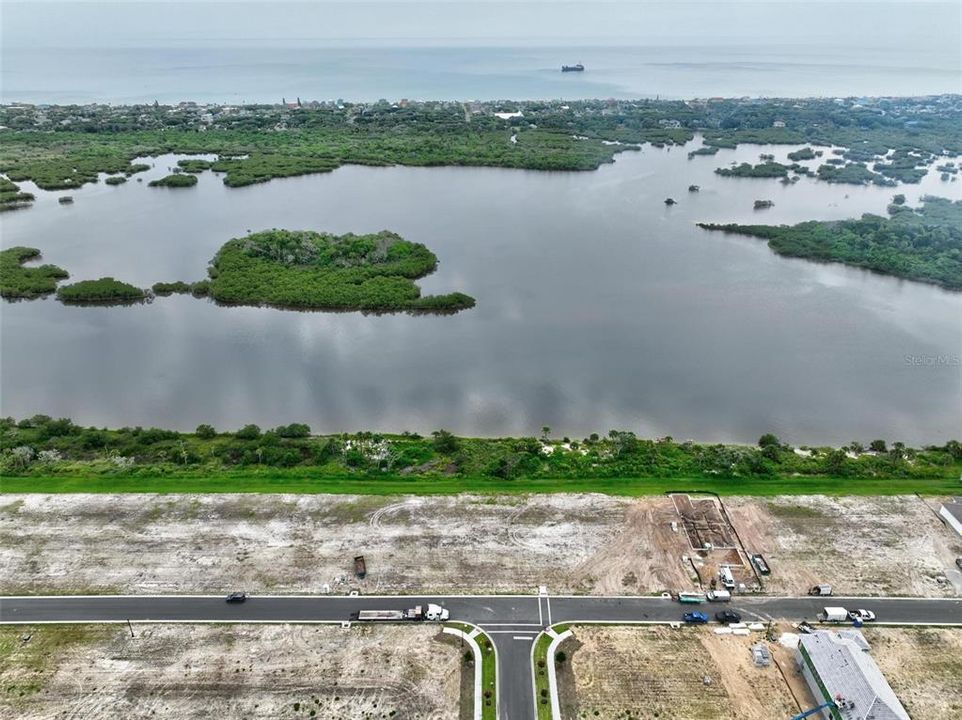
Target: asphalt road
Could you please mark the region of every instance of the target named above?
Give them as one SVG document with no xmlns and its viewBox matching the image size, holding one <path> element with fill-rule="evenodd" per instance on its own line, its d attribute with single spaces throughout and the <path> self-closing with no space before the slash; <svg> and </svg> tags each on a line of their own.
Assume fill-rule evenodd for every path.
<svg viewBox="0 0 962 720">
<path fill-rule="evenodd" d="M 227 604 L 221 596 L 36 596 L 28 597 L 0 597 L 0 623 L 119 622 L 336 622 L 350 620 L 353 614 L 362 609 L 401 609 L 434 601 L 449 609 L 451 618 L 480 625 L 491 637 L 497 648 L 500 716 L 502 720 L 533 720 L 535 716 L 530 657 L 533 641 L 545 625 L 561 622 L 676 622 L 689 607 L 663 598 L 560 596 L 360 596 L 253 596 L 244 604 Z M 747 620 L 813 620 L 824 605 L 873 610 L 881 623 L 962 624 L 962 599 L 854 598 L 794 598 L 754 597 L 738 599 L 727 605 L 698 606 L 713 611 L 723 606 L 739 612 Z"/>
</svg>

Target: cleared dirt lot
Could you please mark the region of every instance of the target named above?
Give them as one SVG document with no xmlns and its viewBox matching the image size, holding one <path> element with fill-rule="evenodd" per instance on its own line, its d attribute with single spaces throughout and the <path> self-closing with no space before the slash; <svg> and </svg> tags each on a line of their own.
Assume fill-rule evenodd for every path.
<svg viewBox="0 0 962 720">
<path fill-rule="evenodd" d="M 560 666 L 559 683 L 564 719 L 587 720 L 592 718 L 706 720 L 766 720 L 789 717 L 816 704 L 795 665 L 793 652 L 775 643 L 766 643 L 778 664 L 763 669 L 753 666 L 749 647 L 762 639 L 762 632 L 747 637 L 717 636 L 708 628 L 626 627 L 575 626 L 574 637 L 561 647 L 570 657 Z M 962 674 L 962 630 L 955 628 L 906 628 L 868 627 L 863 629 L 873 658 L 912 717 L 933 720 L 955 720 L 962 717 L 962 696 L 959 691 Z M 704 685 L 703 677 L 711 677 L 711 685 Z"/>
<path fill-rule="evenodd" d="M 327 626 L 239 625 L 137 625 L 133 640 L 124 626 L 56 626 L 0 628 L 0 718 L 24 720 L 55 718 L 256 718 L 325 718 L 457 720 L 460 689 L 460 654 L 456 645 L 437 641 L 438 627 L 357 627 L 347 630 Z"/>
<path fill-rule="evenodd" d="M 799 594 L 815 583 L 832 583 L 837 594 L 876 595 L 945 596 L 962 594 L 953 559 L 962 556 L 962 541 L 936 518 L 939 502 L 922 500 L 914 496 L 876 497 L 845 497 L 802 496 L 767 499 L 726 499 L 726 506 L 741 538 L 748 548 L 764 554 L 773 570 L 765 585 L 767 591 L 777 594 Z"/>
<path fill-rule="evenodd" d="M 874 627 L 863 630 L 872 647 L 872 655 L 911 717 L 929 720 L 957 720 L 962 714 L 962 628 L 890 628 Z"/>
<path fill-rule="evenodd" d="M 790 686 L 774 664 L 764 668 L 755 667 L 751 660 L 750 646 L 762 639 L 763 633 L 753 633 L 753 637 L 717 636 L 706 628 L 630 627 L 589 627 L 576 627 L 569 651 L 571 656 L 559 680 L 563 717 L 569 720 L 596 718 L 633 718 L 637 720 L 668 718 L 683 720 L 767 720 L 790 717 L 798 712 L 799 704 L 812 700 L 795 672 L 790 651 L 771 644 L 773 655 L 789 677 Z M 799 694 L 797 702 L 792 690 Z"/>
<path fill-rule="evenodd" d="M 642 594 L 693 588 L 698 581 L 686 558 L 694 552 L 675 505 L 667 496 L 635 499 L 590 495 L 407 497 L 256 495 L 0 495 L 0 592 L 119 592 L 128 593 L 221 592 L 236 589 L 258 592 L 343 592 L 354 586 L 364 592 L 529 592 L 544 584 L 554 593 Z M 763 553 L 773 569 L 765 588 L 776 593 L 799 594 L 816 581 L 833 583 L 840 593 L 926 595 L 949 595 L 962 591 L 936 578 L 950 571 L 962 547 L 918 497 L 856 498 L 793 497 L 768 499 L 726 498 L 723 503 L 747 549 Z M 361 582 L 352 577 L 353 556 L 365 554 L 369 575 Z"/>
</svg>

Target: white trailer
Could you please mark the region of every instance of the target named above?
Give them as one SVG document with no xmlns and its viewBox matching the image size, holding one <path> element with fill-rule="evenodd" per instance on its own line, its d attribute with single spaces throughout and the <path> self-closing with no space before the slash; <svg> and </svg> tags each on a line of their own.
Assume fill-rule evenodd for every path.
<svg viewBox="0 0 962 720">
<path fill-rule="evenodd" d="M 835 623 L 848 621 L 848 611 L 843 607 L 834 606 L 832 607 L 824 607 L 823 612 L 818 614 L 818 619 L 822 622 Z"/>
<path fill-rule="evenodd" d="M 727 590 L 709 590 L 707 593 L 707 597 L 710 602 L 727 602 L 731 600 L 731 593 Z"/>
</svg>

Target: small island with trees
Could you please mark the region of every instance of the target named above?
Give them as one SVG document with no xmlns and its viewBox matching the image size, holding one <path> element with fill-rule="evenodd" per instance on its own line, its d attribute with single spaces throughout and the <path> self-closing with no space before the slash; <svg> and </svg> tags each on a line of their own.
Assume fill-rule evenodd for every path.
<svg viewBox="0 0 962 720">
<path fill-rule="evenodd" d="M 174 173 L 148 183 L 149 187 L 159 187 L 182 188 L 191 187 L 197 184 L 198 181 L 196 175 L 187 173 Z"/>
<path fill-rule="evenodd" d="M 359 310 L 369 312 L 405 311 L 443 313 L 460 311 L 474 306 L 476 300 L 460 292 L 423 297 L 414 281 L 433 272 L 437 266 L 437 257 L 422 244 L 410 242 L 389 231 L 365 235 L 344 234 L 340 236 L 316 232 L 273 229 L 230 240 L 219 251 L 210 264 L 210 295 L 215 301 L 227 304 L 266 305 L 284 308 L 327 310 Z"/>
<path fill-rule="evenodd" d="M 111 277 L 105 277 L 95 280 L 87 280 L 60 287 L 57 291 L 57 298 L 61 301 L 68 304 L 93 304 L 97 305 L 116 304 L 130 304 L 144 301 L 148 298 L 148 294 L 145 290 L 124 282 L 118 281 Z"/>
</svg>

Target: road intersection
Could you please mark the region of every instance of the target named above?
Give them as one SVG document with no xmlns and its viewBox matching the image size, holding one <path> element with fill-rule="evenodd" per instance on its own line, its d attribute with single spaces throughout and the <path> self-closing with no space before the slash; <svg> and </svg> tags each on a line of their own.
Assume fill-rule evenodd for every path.
<svg viewBox="0 0 962 720">
<path fill-rule="evenodd" d="M 531 648 L 537 636 L 548 625 L 560 623 L 663 623 L 680 621 L 685 606 L 663 597 L 621 597 L 518 595 L 464 596 L 252 596 L 244 604 L 227 604 L 222 596 L 179 595 L 151 596 L 0 596 L 0 624 L 150 622 L 215 623 L 338 623 L 350 621 L 359 610 L 402 609 L 419 604 L 437 603 L 449 609 L 451 620 L 472 623 L 482 628 L 496 645 L 498 661 L 498 694 L 501 720 L 533 720 L 536 715 L 532 687 Z M 754 596 L 737 598 L 725 606 L 740 613 L 747 620 L 816 621 L 816 615 L 824 605 L 865 608 L 876 612 L 880 622 L 893 624 L 962 625 L 962 599 L 878 598 L 797 598 Z"/>
</svg>

